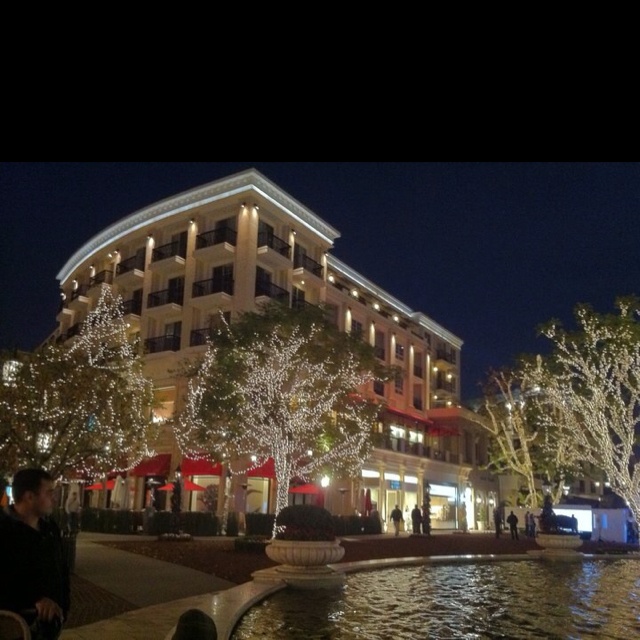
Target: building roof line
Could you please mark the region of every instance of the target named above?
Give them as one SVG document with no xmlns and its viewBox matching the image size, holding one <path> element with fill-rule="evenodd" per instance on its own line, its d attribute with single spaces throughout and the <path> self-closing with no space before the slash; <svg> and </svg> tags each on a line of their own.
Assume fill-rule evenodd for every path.
<svg viewBox="0 0 640 640">
<path fill-rule="evenodd" d="M 56 276 L 61 283 L 68 279 L 81 264 L 103 249 L 134 231 L 146 227 L 170 217 L 225 198 L 253 191 L 276 205 L 295 220 L 320 237 L 330 245 L 340 236 L 339 232 L 290 195 L 285 192 L 255 169 L 249 169 L 186 191 L 151 204 L 117 221 L 91 238 L 70 257 Z"/>
<path fill-rule="evenodd" d="M 327 266 L 335 270 L 364 290 L 387 304 L 393 309 L 407 316 L 422 327 L 428 330 L 457 348 L 461 348 L 463 341 L 452 333 L 437 323 L 422 312 L 414 311 L 408 306 L 370 281 L 357 271 L 350 267 L 333 255 L 327 254 Z"/>
</svg>

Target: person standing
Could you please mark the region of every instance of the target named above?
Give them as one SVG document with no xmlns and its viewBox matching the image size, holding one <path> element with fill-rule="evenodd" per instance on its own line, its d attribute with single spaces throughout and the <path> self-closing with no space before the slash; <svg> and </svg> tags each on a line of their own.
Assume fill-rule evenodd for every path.
<svg viewBox="0 0 640 640">
<path fill-rule="evenodd" d="M 512 510 L 507 518 L 507 522 L 510 528 L 511 538 L 517 540 L 519 539 L 517 527 L 518 522 L 518 518 Z"/>
<path fill-rule="evenodd" d="M 70 534 L 76 535 L 79 529 L 79 515 L 81 506 L 77 491 L 72 491 L 65 504 L 65 511 L 67 515 L 67 528 Z"/>
<path fill-rule="evenodd" d="M 412 530 L 414 534 L 420 534 L 420 530 L 422 519 L 422 514 L 420 509 L 416 503 L 415 506 L 411 513 L 412 526 Z"/>
<path fill-rule="evenodd" d="M 525 524 L 525 537 L 529 537 L 531 536 L 530 527 L 530 520 L 529 515 L 530 517 L 530 511 L 526 511 L 524 518 Z"/>
<path fill-rule="evenodd" d="M 495 532 L 496 538 L 500 537 L 502 521 L 500 511 L 498 507 L 495 507 L 493 513 L 494 524 L 495 528 Z"/>
<path fill-rule="evenodd" d="M 398 536 L 400 531 L 400 523 L 404 520 L 401 510 L 397 504 L 390 514 L 390 519 L 392 520 L 395 532 L 395 536 Z"/>
<path fill-rule="evenodd" d="M 0 609 L 7 609 L 23 616 L 31 627 L 35 639 L 56 640 L 59 636 L 70 607 L 70 591 L 69 568 L 63 560 L 63 553 L 61 532 L 56 523 L 49 518 L 54 509 L 54 481 L 52 476 L 42 468 L 27 468 L 19 471 L 13 476 L 12 491 L 14 503 L 0 512 L 0 547 L 4 549 L 0 583 Z"/>
<path fill-rule="evenodd" d="M 534 515 L 532 511 L 529 514 L 529 533 L 530 537 L 535 538 L 536 536 L 536 520 Z"/>
</svg>

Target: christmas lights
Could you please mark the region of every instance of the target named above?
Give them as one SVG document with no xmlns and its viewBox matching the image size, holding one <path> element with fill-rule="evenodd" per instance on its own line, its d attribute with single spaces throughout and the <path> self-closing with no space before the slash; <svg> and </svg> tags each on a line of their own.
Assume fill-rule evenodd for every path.
<svg viewBox="0 0 640 640">
<path fill-rule="evenodd" d="M 621 298 L 616 301 L 617 314 L 600 315 L 584 304 L 576 307 L 575 316 L 579 331 L 569 334 L 556 324 L 551 324 L 542 331 L 553 343 L 554 351 L 547 359 L 538 357 L 536 363 L 530 367 L 529 374 L 542 391 L 535 398 L 541 408 L 541 419 L 544 425 L 552 425 L 559 433 L 558 438 L 568 441 L 581 458 L 605 473 L 613 491 L 626 500 L 636 521 L 640 521 L 640 477 L 637 464 L 638 457 L 637 440 L 640 421 L 640 302 L 635 298 Z"/>
<path fill-rule="evenodd" d="M 355 393 L 375 375 L 364 364 L 352 339 L 319 323 L 288 324 L 284 321 L 270 324 L 268 311 L 261 328 L 253 332 L 247 330 L 251 322 L 261 322 L 252 316 L 246 322 L 232 328 L 225 324 L 214 343 L 210 342 L 196 374 L 189 379 L 186 406 L 176 420 L 175 433 L 183 454 L 195 457 L 202 456 L 204 451 L 218 459 L 233 461 L 229 466 L 232 473 L 243 473 L 273 457 L 277 484 L 276 515 L 288 502 L 289 482 L 296 477 L 306 481 L 325 471 L 355 475 L 370 452 L 372 427 L 378 407 Z"/>
<path fill-rule="evenodd" d="M 95 309 L 88 314 L 78 335 L 70 346 L 52 344 L 20 357 L 21 364 L 10 381 L 0 385 L 0 458 L 10 461 L 10 472 L 21 466 L 31 465 L 44 467 L 55 476 L 71 476 L 76 474 L 103 475 L 110 471 L 121 471 L 134 465 L 145 456 L 151 455 L 155 432 L 150 420 L 150 408 L 152 401 L 152 383 L 142 373 L 142 364 L 137 352 L 137 346 L 128 341 L 128 327 L 123 319 L 122 300 L 114 297 L 109 286 L 103 288 Z"/>
</svg>

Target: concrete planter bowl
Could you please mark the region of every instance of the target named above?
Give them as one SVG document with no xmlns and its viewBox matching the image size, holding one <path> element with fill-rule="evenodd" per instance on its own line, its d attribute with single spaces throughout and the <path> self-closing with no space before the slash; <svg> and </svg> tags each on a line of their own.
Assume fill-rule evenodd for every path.
<svg viewBox="0 0 640 640">
<path fill-rule="evenodd" d="M 273 580 L 283 580 L 290 586 L 303 589 L 330 588 L 340 586 L 344 583 L 344 573 L 336 571 L 327 565 L 339 562 L 344 557 L 345 549 L 340 544 L 339 540 L 327 541 L 314 541 L 282 540 L 274 539 L 267 545 L 265 550 L 268 557 L 280 565 L 272 569 L 255 572 L 253 576 L 256 581 Z"/>
<path fill-rule="evenodd" d="M 542 559 L 557 560 L 582 560 L 583 554 L 575 550 L 582 545 L 582 540 L 578 534 L 559 534 L 539 533 L 536 538 L 536 543 L 543 548 L 541 555 Z"/>
</svg>

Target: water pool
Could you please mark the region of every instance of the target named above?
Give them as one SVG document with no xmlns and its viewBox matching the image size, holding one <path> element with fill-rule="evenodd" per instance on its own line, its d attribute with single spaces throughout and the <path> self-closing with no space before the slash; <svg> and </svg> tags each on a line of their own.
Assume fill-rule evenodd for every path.
<svg viewBox="0 0 640 640">
<path fill-rule="evenodd" d="M 500 638 L 519 639 L 573 639 L 624 640 L 640 637 L 640 560 L 623 558 L 566 563 L 532 560 L 404 567 L 348 574 L 344 588 L 336 591 L 300 591 L 289 589 L 279 592 L 248 611 L 234 630 L 231 640 L 251 640 L 261 638 L 279 640 L 414 640 L 460 638 L 475 640 Z"/>
</svg>

